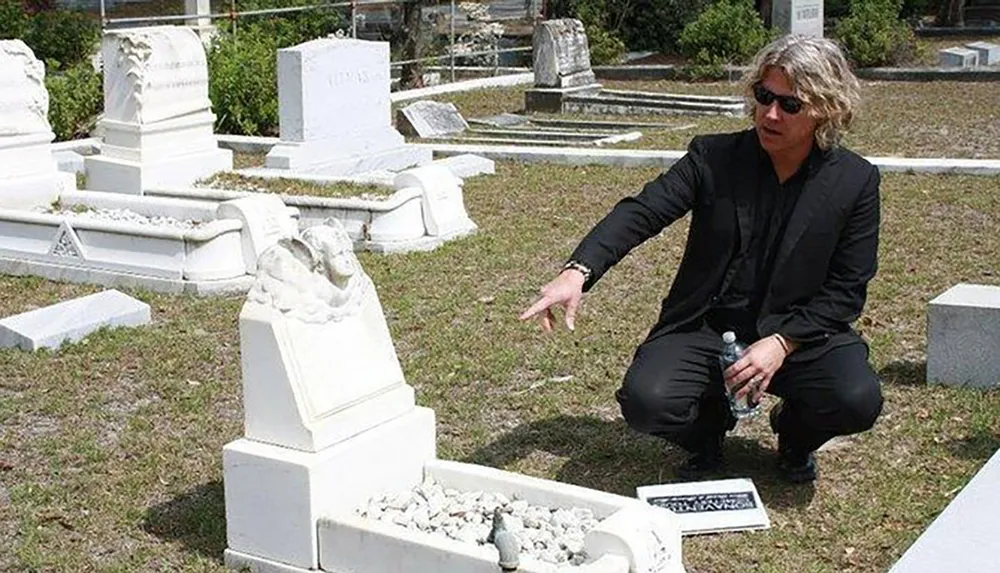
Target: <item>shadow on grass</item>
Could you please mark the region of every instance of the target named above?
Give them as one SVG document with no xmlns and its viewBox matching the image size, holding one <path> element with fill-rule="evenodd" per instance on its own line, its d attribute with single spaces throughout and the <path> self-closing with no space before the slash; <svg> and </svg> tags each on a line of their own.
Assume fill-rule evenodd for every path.
<svg viewBox="0 0 1000 573">
<path fill-rule="evenodd" d="M 166 541 L 179 542 L 188 550 L 221 563 L 226 545 L 226 528 L 224 490 L 222 482 L 217 480 L 199 486 L 172 499 L 147 510 L 142 526 L 143 530 Z"/>
<path fill-rule="evenodd" d="M 610 421 L 594 417 L 566 415 L 522 424 L 461 461 L 505 469 L 519 470 L 536 452 L 543 452 L 566 460 L 551 478 L 558 481 L 635 498 L 637 486 L 680 481 L 674 471 L 687 454 L 678 448 L 671 447 L 664 450 L 664 441 L 632 431 L 621 419 Z M 748 478 L 753 480 L 767 507 L 801 507 L 809 504 L 814 494 L 813 486 L 791 486 L 778 480 L 774 472 L 775 452 L 760 445 L 757 441 L 738 436 L 727 438 L 725 449 L 727 464 L 725 471 L 705 479 Z"/>
<path fill-rule="evenodd" d="M 926 361 L 917 362 L 909 361 L 896 361 L 886 364 L 878 373 L 884 384 L 889 384 L 905 386 L 920 386 L 926 384 Z"/>
<path fill-rule="evenodd" d="M 948 445 L 950 452 L 956 457 L 964 459 L 980 461 L 985 461 L 1000 449 L 1000 436 L 988 430 L 980 429 L 975 434 L 958 439 L 952 440 Z"/>
</svg>

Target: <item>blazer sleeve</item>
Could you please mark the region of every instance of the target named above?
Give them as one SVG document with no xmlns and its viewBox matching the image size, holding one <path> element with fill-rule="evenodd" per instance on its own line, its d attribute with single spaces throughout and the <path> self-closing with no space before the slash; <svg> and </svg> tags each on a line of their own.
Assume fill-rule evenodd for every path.
<svg viewBox="0 0 1000 573">
<path fill-rule="evenodd" d="M 570 260 L 578 261 L 591 269 L 592 273 L 583 288 L 586 293 L 612 267 L 633 249 L 648 239 L 658 234 L 666 227 L 686 214 L 695 204 L 702 180 L 700 170 L 704 164 L 705 151 L 701 138 L 697 137 L 691 141 L 686 154 L 665 172 L 652 181 L 646 184 L 638 195 L 622 199 L 584 238 L 572 254 Z"/>
<path fill-rule="evenodd" d="M 818 293 L 801 305 L 793 307 L 790 313 L 776 316 L 762 329 L 761 336 L 767 336 L 776 332 L 792 340 L 807 344 L 825 340 L 835 333 L 845 331 L 851 322 L 859 318 L 866 300 L 868 282 L 876 275 L 880 217 L 880 176 L 877 168 L 873 168 L 841 234 L 828 267 L 827 276 Z"/>
</svg>

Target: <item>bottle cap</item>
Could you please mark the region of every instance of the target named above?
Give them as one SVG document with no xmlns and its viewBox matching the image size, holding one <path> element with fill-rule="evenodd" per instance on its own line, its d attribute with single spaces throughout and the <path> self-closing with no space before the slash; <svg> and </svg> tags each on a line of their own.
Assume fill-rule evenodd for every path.
<svg viewBox="0 0 1000 573">
<path fill-rule="evenodd" d="M 736 340 L 736 334 L 732 331 L 726 331 L 722 336 L 723 342 L 727 344 L 733 344 Z"/>
</svg>

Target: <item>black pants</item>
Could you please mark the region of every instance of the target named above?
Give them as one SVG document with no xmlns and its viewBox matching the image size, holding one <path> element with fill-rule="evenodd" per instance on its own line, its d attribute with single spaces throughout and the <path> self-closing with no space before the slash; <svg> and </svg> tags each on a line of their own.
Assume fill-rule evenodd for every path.
<svg viewBox="0 0 1000 573">
<path fill-rule="evenodd" d="M 667 334 L 645 342 L 639 346 L 621 388 L 615 393 L 625 419 L 631 427 L 641 432 L 661 437 L 690 451 L 698 450 L 705 441 L 731 430 L 735 421 L 730 412 L 718 360 L 722 345 L 720 333 L 706 323 L 686 330 Z M 798 362 L 787 360 L 775 375 L 767 391 L 782 398 L 784 403 L 777 430 L 781 443 L 797 451 L 813 451 L 835 436 L 853 434 L 870 429 L 881 412 L 883 401 L 879 380 L 867 362 L 868 352 L 866 345 L 859 342 L 832 349 L 814 360 Z"/>
</svg>

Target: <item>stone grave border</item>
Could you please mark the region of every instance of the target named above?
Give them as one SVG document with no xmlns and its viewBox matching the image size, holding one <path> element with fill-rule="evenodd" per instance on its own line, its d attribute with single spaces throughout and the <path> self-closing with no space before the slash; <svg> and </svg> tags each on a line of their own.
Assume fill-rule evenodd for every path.
<svg viewBox="0 0 1000 573">
<path fill-rule="evenodd" d="M 1000 69 L 938 68 L 863 68 L 855 71 L 858 79 L 876 81 L 916 81 L 920 82 L 933 81 L 992 82 L 1000 81 Z M 592 68 L 598 80 L 636 81 L 671 80 L 680 79 L 681 67 L 673 65 L 639 65 L 635 66 L 596 66 Z M 748 71 L 748 67 L 733 67 L 725 68 L 730 81 L 737 81 Z"/>
<path fill-rule="evenodd" d="M 445 157 L 469 154 L 477 155 L 494 160 L 512 160 L 533 163 L 549 163 L 571 165 L 607 165 L 623 167 L 656 167 L 667 168 L 683 156 L 686 151 L 631 149 L 593 149 L 540 147 L 505 145 L 468 145 L 417 143 L 416 145 L 430 148 L 435 155 Z M 964 159 L 869 156 L 865 158 L 885 172 L 922 173 L 940 173 L 989 176 L 1000 175 L 1000 159 Z M 227 135 L 227 139 L 220 138 L 220 146 L 238 145 L 243 149 L 265 149 L 273 138 L 241 136 L 231 141 Z"/>
</svg>

